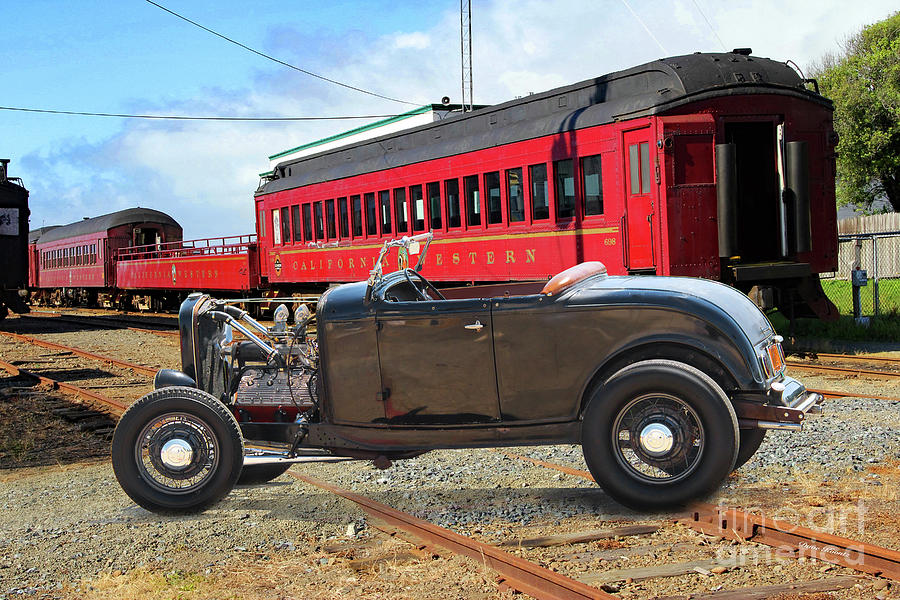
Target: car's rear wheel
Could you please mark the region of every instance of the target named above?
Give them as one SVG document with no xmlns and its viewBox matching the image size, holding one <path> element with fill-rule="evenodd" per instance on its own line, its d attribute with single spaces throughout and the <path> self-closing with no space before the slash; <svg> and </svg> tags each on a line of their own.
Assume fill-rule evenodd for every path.
<svg viewBox="0 0 900 600">
<path fill-rule="evenodd" d="M 717 487 L 732 470 L 738 453 L 739 435 L 736 415 L 724 392 L 710 377 L 692 366 L 670 360 L 647 360 L 625 367 L 592 391 L 584 414 L 582 442 L 585 459 L 593 477 L 613 498 L 626 505 L 642 509 L 657 509 L 677 506 L 705 495 Z"/>
<path fill-rule="evenodd" d="M 759 448 L 765 437 L 766 433 L 765 429 L 754 428 L 752 429 L 740 429 L 740 434 L 739 449 L 734 468 L 734 470 L 740 469 L 745 463 L 749 461 Z"/>
<path fill-rule="evenodd" d="M 230 491 L 240 475 L 243 463 L 243 443 L 237 422 L 224 405 L 209 394 L 198 389 L 182 387 L 166 387 L 147 394 L 125 412 L 117 425 L 112 442 L 112 461 L 115 474 L 125 493 L 140 506 L 155 512 L 178 513 L 198 511 L 216 502 Z"/>
<path fill-rule="evenodd" d="M 286 472 L 292 465 L 292 463 L 278 462 L 280 463 L 244 464 L 239 478 L 237 482 L 238 485 L 253 485 L 265 483 L 274 479 Z"/>
</svg>

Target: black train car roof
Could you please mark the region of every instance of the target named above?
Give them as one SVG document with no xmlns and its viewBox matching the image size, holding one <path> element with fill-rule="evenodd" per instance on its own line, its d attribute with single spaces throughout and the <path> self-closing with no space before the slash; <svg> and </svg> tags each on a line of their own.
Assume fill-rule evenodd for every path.
<svg viewBox="0 0 900 600">
<path fill-rule="evenodd" d="M 56 227 L 44 233 L 39 239 L 39 243 L 45 243 L 95 233 L 104 232 L 122 225 L 149 223 L 157 224 L 170 225 L 180 228 L 181 226 L 171 217 L 163 212 L 146 208 L 130 208 L 96 217 L 81 220 L 68 225 Z"/>
<path fill-rule="evenodd" d="M 37 242 L 41 239 L 44 234 L 51 230 L 61 227 L 57 225 L 53 225 L 51 226 L 45 226 L 37 229 L 29 231 L 28 238 L 28 243 L 33 244 Z"/>
<path fill-rule="evenodd" d="M 763 58 L 733 53 L 697 53 L 662 59 L 600 77 L 466 113 L 449 116 L 440 121 L 278 164 L 271 179 L 256 190 L 259 195 L 459 154 L 471 151 L 663 112 L 689 102 L 718 96 L 775 93 L 803 98 L 831 108 L 833 103 L 822 96 L 806 89 L 799 75 L 785 63 Z M 288 177 L 286 167 L 292 167 Z"/>
</svg>

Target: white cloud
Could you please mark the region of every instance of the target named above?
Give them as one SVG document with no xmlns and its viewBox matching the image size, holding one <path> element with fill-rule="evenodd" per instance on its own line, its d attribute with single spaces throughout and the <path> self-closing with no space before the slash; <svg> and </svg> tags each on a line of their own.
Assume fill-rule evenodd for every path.
<svg viewBox="0 0 900 600">
<path fill-rule="evenodd" d="M 397 34 L 394 38 L 394 46 L 398 49 L 405 49 L 409 48 L 414 49 L 424 49 L 430 47 L 431 43 L 431 38 L 427 35 L 421 32 L 412 32 L 414 33 Z"/>
</svg>

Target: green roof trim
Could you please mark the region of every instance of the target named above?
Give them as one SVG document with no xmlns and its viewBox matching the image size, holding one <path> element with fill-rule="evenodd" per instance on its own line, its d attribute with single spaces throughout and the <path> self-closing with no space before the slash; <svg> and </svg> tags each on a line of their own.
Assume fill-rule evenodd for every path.
<svg viewBox="0 0 900 600">
<path fill-rule="evenodd" d="M 362 126 L 312 142 L 298 146 L 294 148 L 277 153 L 268 157 L 270 161 L 296 152 L 334 141 L 402 120 L 410 117 L 428 112 L 434 109 L 434 105 L 428 104 L 407 112 Z"/>
<path fill-rule="evenodd" d="M 259 177 L 266 177 L 271 176 L 274 174 L 274 170 L 269 170 L 271 171 L 264 172 L 259 174 Z"/>
</svg>

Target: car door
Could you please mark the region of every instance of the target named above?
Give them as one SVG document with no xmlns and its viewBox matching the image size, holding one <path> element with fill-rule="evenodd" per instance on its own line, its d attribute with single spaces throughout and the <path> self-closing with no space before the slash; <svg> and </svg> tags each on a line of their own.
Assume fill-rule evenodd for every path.
<svg viewBox="0 0 900 600">
<path fill-rule="evenodd" d="M 498 421 L 500 416 L 493 348 L 490 302 L 481 298 L 460 300 L 398 302 L 380 301 L 376 314 L 376 324 L 385 418 L 388 423 L 396 425 L 453 424 L 472 424 Z"/>
</svg>

